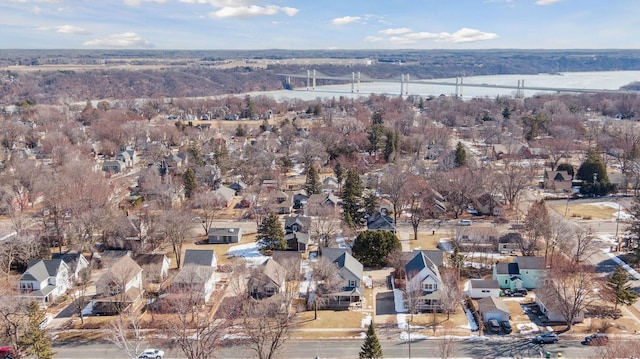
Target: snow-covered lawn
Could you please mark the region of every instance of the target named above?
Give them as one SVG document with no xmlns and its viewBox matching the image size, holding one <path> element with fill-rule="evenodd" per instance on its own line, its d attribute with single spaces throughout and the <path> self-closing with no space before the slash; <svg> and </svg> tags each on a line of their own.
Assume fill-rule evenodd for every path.
<svg viewBox="0 0 640 359">
<path fill-rule="evenodd" d="M 257 243 L 249 243 L 245 244 L 242 244 L 231 247 L 226 254 L 230 257 L 239 257 L 243 258 L 252 264 L 257 265 L 263 263 L 268 257 L 262 255 L 259 251 L 259 247 Z"/>
<path fill-rule="evenodd" d="M 627 212 L 618 203 L 614 202 L 595 202 L 593 203 L 584 203 L 587 205 L 592 205 L 603 206 L 615 209 L 617 211 L 612 214 L 612 218 L 614 219 L 627 220 L 631 220 L 635 219 L 635 217 Z"/>
</svg>

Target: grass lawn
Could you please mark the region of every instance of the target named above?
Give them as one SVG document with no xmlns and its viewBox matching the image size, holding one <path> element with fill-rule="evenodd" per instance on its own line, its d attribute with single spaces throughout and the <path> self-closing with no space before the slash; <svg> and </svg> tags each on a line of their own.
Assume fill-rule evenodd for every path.
<svg viewBox="0 0 640 359">
<path fill-rule="evenodd" d="M 305 329 L 314 329 L 355 328 L 362 328 L 362 321 L 369 313 L 357 311 L 343 311 L 321 310 L 318 311 L 318 318 L 314 320 L 314 311 L 310 310 L 296 314 L 296 328 Z"/>
<path fill-rule="evenodd" d="M 436 323 L 436 327 L 439 329 L 443 328 L 448 329 L 454 329 L 469 325 L 468 320 L 463 310 L 461 309 L 456 313 L 451 313 L 448 319 L 446 313 L 425 313 L 414 315 L 412 323 L 413 326 L 422 326 L 428 329 L 432 327 L 434 322 Z"/>
<path fill-rule="evenodd" d="M 448 235 L 440 233 L 435 233 L 435 236 L 428 233 L 422 233 L 418 232 L 418 240 L 410 239 L 410 247 L 413 251 L 413 249 L 421 249 L 426 250 L 433 249 L 437 249 L 437 244 L 441 238 L 451 238 Z M 413 235 L 410 236 L 413 238 Z"/>
<path fill-rule="evenodd" d="M 569 203 L 568 212 L 566 205 L 558 206 L 551 206 L 551 208 L 563 215 L 566 213 L 568 217 L 577 217 L 587 219 L 615 219 L 615 214 L 618 210 L 607 205 L 591 204 L 573 204 Z"/>
</svg>

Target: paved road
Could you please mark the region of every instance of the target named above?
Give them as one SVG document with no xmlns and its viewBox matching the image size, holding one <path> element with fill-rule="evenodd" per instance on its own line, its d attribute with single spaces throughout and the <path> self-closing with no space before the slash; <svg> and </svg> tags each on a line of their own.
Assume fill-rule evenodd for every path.
<svg viewBox="0 0 640 359">
<path fill-rule="evenodd" d="M 467 340 L 455 341 L 455 358 L 471 358 L 524 357 L 533 358 L 540 357 L 540 352 L 550 351 L 555 359 L 557 353 L 562 353 L 563 358 L 581 358 L 594 357 L 593 348 L 584 346 L 577 340 L 562 340 L 557 344 L 541 346 L 531 343 L 530 339 L 525 338 L 512 340 L 496 339 L 479 341 Z M 320 341 L 288 341 L 279 358 L 356 358 L 363 340 L 322 340 Z M 62 359 L 73 359 L 84 358 L 107 359 L 125 358 L 124 354 L 117 349 L 113 344 L 97 343 L 83 343 L 83 344 L 59 346 L 55 347 L 56 354 L 55 358 Z M 412 341 L 411 348 L 412 358 L 437 358 L 440 344 L 439 340 Z M 385 358 L 408 358 L 408 346 L 406 342 L 381 340 Z M 219 358 L 236 359 L 254 357 L 248 348 L 233 346 L 220 350 L 215 356 Z M 161 348 L 166 352 L 165 359 L 186 358 L 178 349 Z"/>
</svg>

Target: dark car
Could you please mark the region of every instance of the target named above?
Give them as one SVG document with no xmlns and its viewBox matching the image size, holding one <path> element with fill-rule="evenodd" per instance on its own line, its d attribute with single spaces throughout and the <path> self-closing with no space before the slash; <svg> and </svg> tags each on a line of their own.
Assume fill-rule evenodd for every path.
<svg viewBox="0 0 640 359">
<path fill-rule="evenodd" d="M 528 295 L 528 291 L 527 290 L 523 288 L 524 289 L 517 289 L 513 290 L 509 296 L 516 297 L 525 297 Z"/>
<path fill-rule="evenodd" d="M 510 334 L 512 331 L 512 327 L 509 321 L 502 321 L 501 320 L 500 325 L 502 329 L 506 334 Z"/>
<path fill-rule="evenodd" d="M 595 346 L 600 346 L 607 345 L 609 341 L 608 335 L 600 333 L 596 333 L 585 337 L 585 339 L 583 343 L 586 345 Z"/>
<path fill-rule="evenodd" d="M 544 333 L 539 335 L 538 335 L 533 339 L 534 343 L 541 344 L 545 344 L 554 343 L 558 342 L 559 338 L 557 334 L 555 333 Z"/>
<path fill-rule="evenodd" d="M 487 327 L 489 330 L 490 331 L 494 333 L 498 333 L 501 332 L 501 327 L 499 323 L 496 319 L 490 319 L 487 323 Z"/>
</svg>

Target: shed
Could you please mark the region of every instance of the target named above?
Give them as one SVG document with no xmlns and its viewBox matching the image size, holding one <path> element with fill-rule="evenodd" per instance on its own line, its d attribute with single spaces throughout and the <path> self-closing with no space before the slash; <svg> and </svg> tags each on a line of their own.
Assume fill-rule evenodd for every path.
<svg viewBox="0 0 640 359">
<path fill-rule="evenodd" d="M 230 227 L 218 228 L 210 227 L 208 234 L 208 243 L 212 244 L 231 243 L 239 243 L 242 238 L 242 229 L 239 227 Z"/>
<path fill-rule="evenodd" d="M 495 297 L 499 297 L 501 292 L 498 281 L 496 280 L 491 280 L 471 279 L 469 282 L 468 292 L 470 297 L 474 299 L 478 298 Z"/>
<path fill-rule="evenodd" d="M 510 312 L 508 308 L 502 299 L 493 297 L 487 297 L 478 300 L 478 311 L 481 316 L 483 321 L 487 322 L 492 319 L 500 321 L 507 321 L 511 318 Z"/>
</svg>

